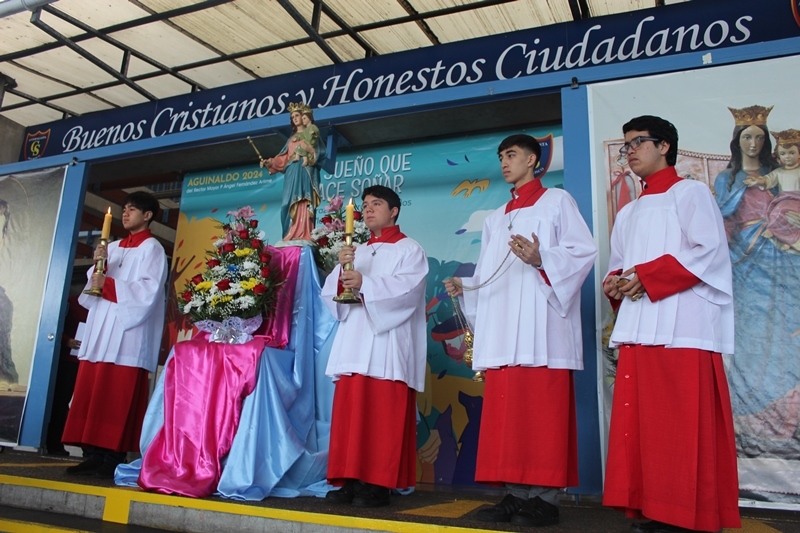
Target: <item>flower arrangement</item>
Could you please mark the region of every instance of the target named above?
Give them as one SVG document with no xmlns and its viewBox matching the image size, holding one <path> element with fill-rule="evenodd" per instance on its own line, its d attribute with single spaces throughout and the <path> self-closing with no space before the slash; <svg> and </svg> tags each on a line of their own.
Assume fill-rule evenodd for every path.
<svg viewBox="0 0 800 533">
<path fill-rule="evenodd" d="M 271 255 L 263 241 L 264 233 L 259 230 L 254 211 L 249 205 L 227 213 L 230 222 L 219 225 L 224 233 L 214 242 L 214 249 L 208 252 L 205 272 L 196 275 L 186 282 L 183 292 L 178 295 L 178 306 L 182 313 L 190 316 L 193 322 L 211 321 L 220 322 L 233 318 L 248 319 L 263 316 L 271 311 L 279 284 L 275 280 L 270 268 Z"/>
<path fill-rule="evenodd" d="M 345 244 L 345 215 L 344 200 L 342 196 L 335 196 L 324 209 L 325 214 L 320 221 L 321 225 L 312 230 L 311 236 L 318 246 L 318 260 L 323 270 L 331 272 L 338 263 L 338 253 Z M 354 214 L 354 233 L 352 238 L 354 246 L 369 241 L 370 233 L 362 219 L 361 212 L 356 210 Z"/>
</svg>

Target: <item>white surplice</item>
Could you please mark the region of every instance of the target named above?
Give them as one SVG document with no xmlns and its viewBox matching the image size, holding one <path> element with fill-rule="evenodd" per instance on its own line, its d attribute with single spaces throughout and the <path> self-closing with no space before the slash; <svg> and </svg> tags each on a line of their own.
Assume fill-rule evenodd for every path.
<svg viewBox="0 0 800 533">
<path fill-rule="evenodd" d="M 634 302 L 629 297 L 622 300 L 610 342 L 612 348 L 623 344 L 662 345 L 668 348 L 695 348 L 718 353 L 734 353 L 734 326 L 731 265 L 722 217 L 707 184 L 684 178 L 663 193 L 643 196 L 623 208 L 618 214 L 612 231 L 609 273 L 619 270 L 626 271 L 636 265 L 670 254 L 687 270 L 702 281 L 691 288 L 655 302 L 645 296 Z"/>
<path fill-rule="evenodd" d="M 592 267 L 597 254 L 595 242 L 572 197 L 562 189 L 548 189 L 534 205 L 506 212 L 503 205 L 485 219 L 483 229 L 480 256 L 473 277 L 461 280 L 466 288 L 477 286 L 485 282 L 498 270 L 493 282 L 477 290 L 465 290 L 462 300 L 465 315 L 474 329 L 474 356 L 472 368 L 476 370 L 506 366 L 546 366 L 550 368 L 579 370 L 583 368 L 580 309 L 580 292 L 582 284 Z M 538 237 L 543 270 L 550 282 L 549 286 L 537 268 L 524 263 L 512 253 L 508 254 L 511 235 L 518 234 L 530 240 L 532 231 Z"/>
<path fill-rule="evenodd" d="M 363 304 L 338 304 L 331 299 L 336 295 L 341 266 L 337 266 L 326 279 L 322 292 L 323 299 L 333 315 L 340 322 L 325 373 L 335 379 L 341 375 L 359 374 L 379 379 L 402 381 L 414 390 L 423 391 L 426 367 L 427 339 L 425 316 L 425 281 L 428 270 L 427 256 L 421 246 L 412 239 L 405 237 L 397 242 L 358 246 L 355 252 L 354 269 L 362 274 L 362 287 L 357 293 L 363 300 Z"/>
<path fill-rule="evenodd" d="M 78 356 L 80 360 L 111 363 L 122 366 L 139 367 L 154 373 L 157 367 L 162 333 L 164 324 L 168 267 L 163 247 L 155 238 L 149 237 L 135 247 L 120 249 L 118 240 L 109 244 L 106 276 L 114 279 L 117 302 L 112 302 L 104 298 L 81 294 L 78 302 L 89 310 L 84 336 Z M 87 289 L 91 286 L 92 267 L 88 272 Z"/>
</svg>

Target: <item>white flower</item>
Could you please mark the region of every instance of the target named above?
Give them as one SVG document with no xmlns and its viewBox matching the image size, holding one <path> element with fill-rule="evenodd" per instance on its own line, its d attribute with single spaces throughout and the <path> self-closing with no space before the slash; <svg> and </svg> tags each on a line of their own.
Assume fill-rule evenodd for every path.
<svg viewBox="0 0 800 533">
<path fill-rule="evenodd" d="M 241 309 L 247 309 L 255 305 L 255 298 L 250 295 L 244 295 L 234 300 L 234 303 Z"/>
</svg>

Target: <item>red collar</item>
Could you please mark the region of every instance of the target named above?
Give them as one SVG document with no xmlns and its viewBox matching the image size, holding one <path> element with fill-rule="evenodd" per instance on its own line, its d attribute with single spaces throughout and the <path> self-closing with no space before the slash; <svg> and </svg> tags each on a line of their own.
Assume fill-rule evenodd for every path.
<svg viewBox="0 0 800 533">
<path fill-rule="evenodd" d="M 542 196 L 547 189 L 542 186 L 541 180 L 537 178 L 522 186 L 518 189 L 514 188 L 511 189 L 512 200 L 506 204 L 505 213 L 508 213 L 514 210 L 531 206 L 535 204 L 538 199 Z"/>
<path fill-rule="evenodd" d="M 371 232 L 370 238 L 367 242 L 367 244 L 385 243 L 395 243 L 407 237 L 400 231 L 399 225 L 385 227 L 381 231 L 381 237 L 376 236 Z"/>
<path fill-rule="evenodd" d="M 145 229 L 141 231 L 130 235 L 124 239 L 120 241 L 119 248 L 133 248 L 137 247 L 148 238 L 152 237 L 151 231 L 149 229 Z"/>
<path fill-rule="evenodd" d="M 643 191 L 640 196 L 663 193 L 670 189 L 671 187 L 684 179 L 678 176 L 674 166 L 670 166 L 652 174 L 645 179 L 643 185 Z"/>
</svg>

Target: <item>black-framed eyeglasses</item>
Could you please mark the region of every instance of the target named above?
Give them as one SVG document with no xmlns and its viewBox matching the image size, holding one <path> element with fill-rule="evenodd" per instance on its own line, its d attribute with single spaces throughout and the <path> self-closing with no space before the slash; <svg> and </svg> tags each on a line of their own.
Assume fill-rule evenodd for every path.
<svg viewBox="0 0 800 533">
<path fill-rule="evenodd" d="M 640 146 L 642 142 L 647 141 L 659 142 L 662 140 L 654 137 L 644 136 L 637 136 L 632 139 L 628 142 L 625 142 L 619 151 L 619 155 L 627 155 L 627 154 L 631 148 L 635 150 Z"/>
</svg>

